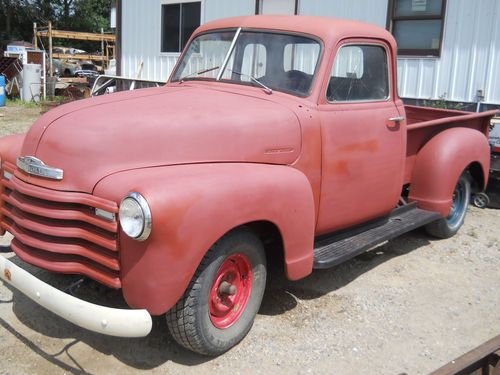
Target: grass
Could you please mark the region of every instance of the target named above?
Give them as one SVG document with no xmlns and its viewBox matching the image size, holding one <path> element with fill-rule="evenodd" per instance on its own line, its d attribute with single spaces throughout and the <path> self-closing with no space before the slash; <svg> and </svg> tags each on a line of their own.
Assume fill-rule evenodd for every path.
<svg viewBox="0 0 500 375">
<path fill-rule="evenodd" d="M 44 100 L 43 98 L 40 102 L 29 101 L 31 102 L 22 101 L 21 99 L 8 99 L 7 97 L 6 106 L 15 106 L 23 108 L 38 108 L 42 106 L 46 103 L 53 103 L 62 104 L 67 102 L 68 98 L 67 97 L 59 96 L 53 96 L 55 97 L 50 97 Z"/>
<path fill-rule="evenodd" d="M 33 102 L 27 102 L 23 101 L 20 99 L 9 99 L 7 98 L 6 102 L 6 106 L 8 107 L 17 106 L 15 107 L 30 108 L 36 108 L 40 106 L 40 104 L 32 101 Z"/>
<path fill-rule="evenodd" d="M 438 100 L 424 100 L 423 103 L 424 106 L 429 107 L 441 109 L 463 110 L 464 104 L 464 103 L 451 102 L 447 100 L 446 99 L 446 93 L 445 93 L 440 96 Z"/>
</svg>

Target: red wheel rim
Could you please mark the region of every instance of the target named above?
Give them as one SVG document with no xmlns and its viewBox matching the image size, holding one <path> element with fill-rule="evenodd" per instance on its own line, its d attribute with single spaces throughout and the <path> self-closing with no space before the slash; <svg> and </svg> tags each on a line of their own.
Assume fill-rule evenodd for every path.
<svg viewBox="0 0 500 375">
<path fill-rule="evenodd" d="M 253 279 L 252 274 L 252 267 L 250 261 L 246 255 L 239 253 L 228 256 L 220 267 L 216 275 L 210 291 L 209 300 L 209 313 L 212 324 L 219 329 L 224 329 L 229 327 L 237 321 L 245 309 L 251 293 Z"/>
</svg>

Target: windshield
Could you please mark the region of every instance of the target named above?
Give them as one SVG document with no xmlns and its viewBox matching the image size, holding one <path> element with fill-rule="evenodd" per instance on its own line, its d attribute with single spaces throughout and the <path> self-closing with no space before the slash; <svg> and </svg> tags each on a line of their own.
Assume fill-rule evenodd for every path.
<svg viewBox="0 0 500 375">
<path fill-rule="evenodd" d="M 208 33 L 197 36 L 190 44 L 182 60 L 173 74 L 171 81 L 176 82 L 190 80 L 219 80 L 226 82 L 251 85 L 265 89 L 270 93 L 274 90 L 285 92 L 300 96 L 307 96 L 311 88 L 321 49 L 319 42 L 313 39 L 297 35 L 283 34 L 273 32 L 245 31 L 239 32 L 235 30 Z"/>
</svg>

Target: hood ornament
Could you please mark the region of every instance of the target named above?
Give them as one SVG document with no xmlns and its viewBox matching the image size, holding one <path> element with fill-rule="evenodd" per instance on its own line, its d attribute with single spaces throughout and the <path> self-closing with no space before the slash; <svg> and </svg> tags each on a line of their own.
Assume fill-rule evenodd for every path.
<svg viewBox="0 0 500 375">
<path fill-rule="evenodd" d="M 22 156 L 17 158 L 16 164 L 18 168 L 31 175 L 38 176 L 50 179 L 59 180 L 63 180 L 63 170 L 45 165 L 46 164 L 36 157 L 30 156 Z"/>
</svg>

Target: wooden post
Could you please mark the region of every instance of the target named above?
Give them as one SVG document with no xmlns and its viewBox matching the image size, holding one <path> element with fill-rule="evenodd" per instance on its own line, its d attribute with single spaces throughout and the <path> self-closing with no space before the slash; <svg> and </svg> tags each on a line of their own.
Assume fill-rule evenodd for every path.
<svg viewBox="0 0 500 375">
<path fill-rule="evenodd" d="M 52 38 L 52 23 L 53 22 L 49 21 L 48 26 L 49 47 L 49 76 L 52 77 L 53 75 L 53 54 L 52 49 L 53 51 Z"/>
<path fill-rule="evenodd" d="M 107 42 L 106 44 L 105 50 L 106 52 L 106 68 L 109 68 L 109 60 L 110 62 L 109 53 L 109 46 Z"/>
<path fill-rule="evenodd" d="M 102 68 L 105 69 L 105 59 L 104 42 L 104 38 L 102 38 L 101 41 L 101 52 L 102 60 L 101 58 L 102 64 Z M 105 29 L 101 28 L 101 35 L 104 36 L 104 30 Z"/>
<path fill-rule="evenodd" d="M 36 51 L 38 48 L 38 44 L 37 27 L 37 23 L 35 22 L 33 23 L 34 39 L 34 45 Z"/>
</svg>

